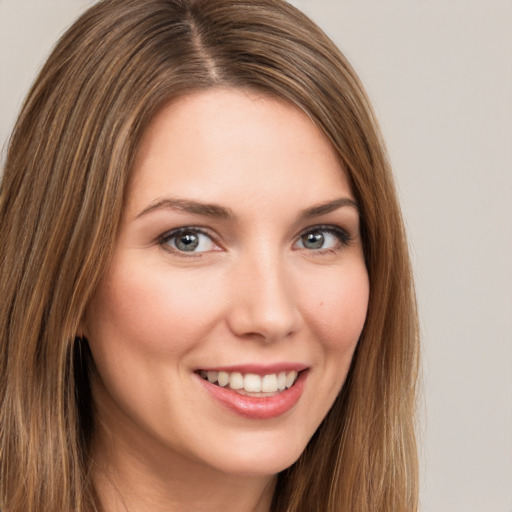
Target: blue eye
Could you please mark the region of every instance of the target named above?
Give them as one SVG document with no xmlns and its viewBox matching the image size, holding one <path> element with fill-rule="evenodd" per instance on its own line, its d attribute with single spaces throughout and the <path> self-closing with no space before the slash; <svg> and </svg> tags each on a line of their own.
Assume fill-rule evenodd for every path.
<svg viewBox="0 0 512 512">
<path fill-rule="evenodd" d="M 167 246 L 174 251 L 186 253 L 196 253 L 205 252 L 213 250 L 217 247 L 216 245 L 210 236 L 195 228 L 181 228 L 167 233 L 160 243 Z"/>
<path fill-rule="evenodd" d="M 313 251 L 330 250 L 334 250 L 340 248 L 341 245 L 348 245 L 350 238 L 347 233 L 339 228 L 331 227 L 317 227 L 302 234 L 296 243 L 296 246 L 301 249 L 305 249 Z"/>
</svg>

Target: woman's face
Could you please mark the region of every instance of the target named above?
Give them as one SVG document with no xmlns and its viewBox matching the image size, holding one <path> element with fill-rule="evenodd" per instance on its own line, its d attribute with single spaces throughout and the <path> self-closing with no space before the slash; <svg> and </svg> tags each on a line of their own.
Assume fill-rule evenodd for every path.
<svg viewBox="0 0 512 512">
<path fill-rule="evenodd" d="M 186 96 L 160 111 L 146 132 L 136 158 L 114 256 L 88 308 L 84 328 L 96 364 L 91 383 L 100 425 L 139 460 L 157 457 L 173 461 L 183 461 L 227 473 L 266 475 L 277 473 L 296 460 L 331 407 L 344 382 L 366 316 L 369 288 L 360 235 L 358 210 L 347 177 L 327 139 L 302 111 L 284 102 L 241 91 L 215 89 Z"/>
</svg>

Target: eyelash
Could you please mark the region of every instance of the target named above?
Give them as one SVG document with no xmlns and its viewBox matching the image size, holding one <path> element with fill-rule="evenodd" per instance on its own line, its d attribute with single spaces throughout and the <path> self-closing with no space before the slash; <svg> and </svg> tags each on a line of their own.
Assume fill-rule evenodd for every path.
<svg viewBox="0 0 512 512">
<path fill-rule="evenodd" d="M 339 245 L 333 248 L 328 248 L 312 249 L 308 251 L 313 255 L 321 255 L 337 253 L 344 248 L 350 246 L 353 240 L 352 236 L 344 229 L 333 225 L 318 225 L 308 228 L 300 233 L 295 243 L 303 239 L 304 236 L 314 233 L 327 233 L 333 235 L 337 240 Z"/>
<path fill-rule="evenodd" d="M 219 246 L 215 236 L 210 232 L 202 228 L 190 226 L 174 229 L 162 235 L 157 241 L 160 246 L 170 253 L 179 255 L 181 257 L 201 257 L 203 253 L 201 252 L 191 252 L 181 251 L 170 246 L 169 242 L 183 234 L 196 234 L 203 235 L 209 238 L 215 245 Z"/>
<path fill-rule="evenodd" d="M 314 233 L 327 233 L 336 237 L 340 245 L 334 248 L 307 249 L 306 247 L 299 248 L 307 251 L 314 255 L 321 255 L 331 253 L 335 253 L 350 245 L 353 239 L 347 231 L 337 226 L 329 225 L 317 225 L 306 229 L 299 234 L 294 245 L 303 239 L 306 235 Z M 187 226 L 180 228 L 174 229 L 164 234 L 157 239 L 157 244 L 161 246 L 165 250 L 181 257 L 201 257 L 203 253 L 209 251 L 193 252 L 182 251 L 170 246 L 169 242 L 174 239 L 183 234 L 197 234 L 207 236 L 216 246 L 220 245 L 217 241 L 215 236 L 209 231 L 199 227 Z"/>
</svg>

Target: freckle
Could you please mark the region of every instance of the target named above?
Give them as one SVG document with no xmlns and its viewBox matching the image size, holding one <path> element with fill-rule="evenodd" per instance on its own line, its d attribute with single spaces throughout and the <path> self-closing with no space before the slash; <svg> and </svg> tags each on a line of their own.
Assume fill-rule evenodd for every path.
<svg viewBox="0 0 512 512">
<path fill-rule="evenodd" d="M 323 300 L 320 304 L 320 307 L 322 307 L 324 303 L 323 304 Z"/>
</svg>

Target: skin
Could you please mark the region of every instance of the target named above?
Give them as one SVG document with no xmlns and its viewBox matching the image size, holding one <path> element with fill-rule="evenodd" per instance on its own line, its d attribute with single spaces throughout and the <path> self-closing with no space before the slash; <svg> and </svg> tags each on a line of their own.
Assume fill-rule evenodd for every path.
<svg viewBox="0 0 512 512">
<path fill-rule="evenodd" d="M 214 89 L 177 99 L 157 115 L 143 137 L 134 166 L 114 256 L 87 310 L 84 327 L 96 365 L 91 381 L 98 421 L 93 444 L 93 479 L 106 512 L 139 511 L 268 512 L 277 473 L 295 462 L 331 406 L 343 384 L 366 317 L 369 287 L 359 230 L 359 215 L 348 179 L 329 141 L 302 111 L 282 101 L 232 89 Z M 278 362 L 299 363 L 308 367 L 303 394 L 288 412 L 271 419 L 247 419 L 226 408 L 206 392 L 197 369 L 240 364 L 272 364 Z M 182 227 L 199 227 L 205 231 L 195 252 L 179 252 L 169 232 Z M 168 198 L 218 205 L 229 215 L 223 216 L 170 205 Z M 304 233 L 325 237 L 319 249 L 305 245 Z M 303 211 L 340 199 L 326 212 Z M 345 234 L 329 231 L 331 225 Z"/>
</svg>

